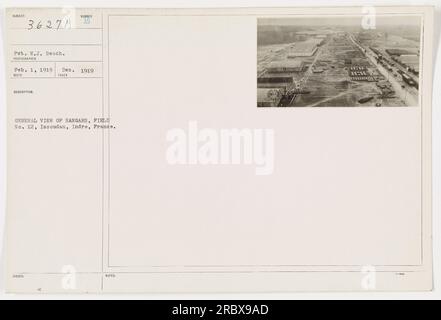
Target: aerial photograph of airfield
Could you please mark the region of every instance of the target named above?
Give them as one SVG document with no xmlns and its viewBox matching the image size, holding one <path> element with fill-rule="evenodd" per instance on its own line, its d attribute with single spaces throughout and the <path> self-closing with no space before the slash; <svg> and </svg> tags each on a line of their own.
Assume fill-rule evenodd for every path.
<svg viewBox="0 0 441 320">
<path fill-rule="evenodd" d="M 419 105 L 419 96 L 421 44 L 421 20 L 418 16 L 376 17 L 375 26 L 363 26 L 362 17 L 288 18 L 272 18 L 258 19 L 257 50 L 257 107 L 402 107 Z"/>
</svg>

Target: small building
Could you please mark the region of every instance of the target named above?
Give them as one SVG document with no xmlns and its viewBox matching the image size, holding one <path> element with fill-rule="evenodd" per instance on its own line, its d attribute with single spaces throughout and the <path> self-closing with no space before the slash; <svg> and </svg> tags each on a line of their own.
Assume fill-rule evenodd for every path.
<svg viewBox="0 0 441 320">
<path fill-rule="evenodd" d="M 408 54 L 412 54 L 411 53 L 409 50 L 403 49 L 390 48 L 385 50 L 389 55 L 394 56 L 399 56 Z"/>
<path fill-rule="evenodd" d="M 312 67 L 312 69 L 311 69 L 313 73 L 322 73 L 324 72 L 324 68 L 322 67 Z"/>
<path fill-rule="evenodd" d="M 362 65 L 354 65 L 356 66 L 351 66 L 350 69 L 350 71 L 366 71 L 367 69 L 367 67 Z"/>
</svg>

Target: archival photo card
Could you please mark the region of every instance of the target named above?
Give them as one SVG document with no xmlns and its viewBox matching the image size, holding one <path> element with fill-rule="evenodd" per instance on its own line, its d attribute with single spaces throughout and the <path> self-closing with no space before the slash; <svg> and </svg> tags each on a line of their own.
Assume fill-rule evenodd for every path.
<svg viewBox="0 0 441 320">
<path fill-rule="evenodd" d="M 7 198 L 5 288 L 10 293 L 261 293 L 351 291 L 427 291 L 432 289 L 432 94 L 434 11 L 432 7 L 338 7 L 149 9 L 129 8 L 11 8 L 5 11 L 5 46 L 7 114 Z"/>
<path fill-rule="evenodd" d="M 414 107 L 419 105 L 419 100 L 422 16 L 387 15 L 368 18 L 364 16 L 352 16 L 273 18 L 258 19 L 257 38 L 257 107 L 264 107 Z"/>
</svg>

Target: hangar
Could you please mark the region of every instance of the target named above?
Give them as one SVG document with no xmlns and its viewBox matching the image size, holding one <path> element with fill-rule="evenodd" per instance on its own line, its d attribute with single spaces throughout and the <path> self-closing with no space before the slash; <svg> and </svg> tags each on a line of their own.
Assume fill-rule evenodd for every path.
<svg viewBox="0 0 441 320">
<path fill-rule="evenodd" d="M 289 59 L 291 60 L 272 61 L 266 69 L 269 72 L 277 73 L 278 72 L 302 72 L 304 67 L 304 62 L 302 61 L 297 60 L 293 60 Z"/>
</svg>

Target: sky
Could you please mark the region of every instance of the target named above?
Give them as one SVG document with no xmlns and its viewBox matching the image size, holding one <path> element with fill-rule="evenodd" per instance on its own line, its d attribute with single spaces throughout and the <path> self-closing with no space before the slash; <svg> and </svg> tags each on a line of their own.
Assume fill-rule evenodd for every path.
<svg viewBox="0 0 441 320">
<path fill-rule="evenodd" d="M 325 27 L 338 25 L 341 26 L 356 26 L 361 24 L 362 16 L 361 15 L 357 16 L 352 15 L 350 16 L 338 16 L 326 17 L 320 16 L 320 18 L 311 16 L 309 17 L 301 16 L 303 17 L 283 18 L 262 18 L 258 19 L 258 25 L 280 25 L 307 26 L 321 26 Z M 403 15 L 398 16 L 390 15 L 387 16 L 383 15 L 376 15 L 376 22 L 377 26 L 392 26 L 396 25 L 399 26 L 403 25 L 412 26 L 416 26 L 420 25 L 421 17 L 416 15 L 409 16 Z"/>
</svg>

